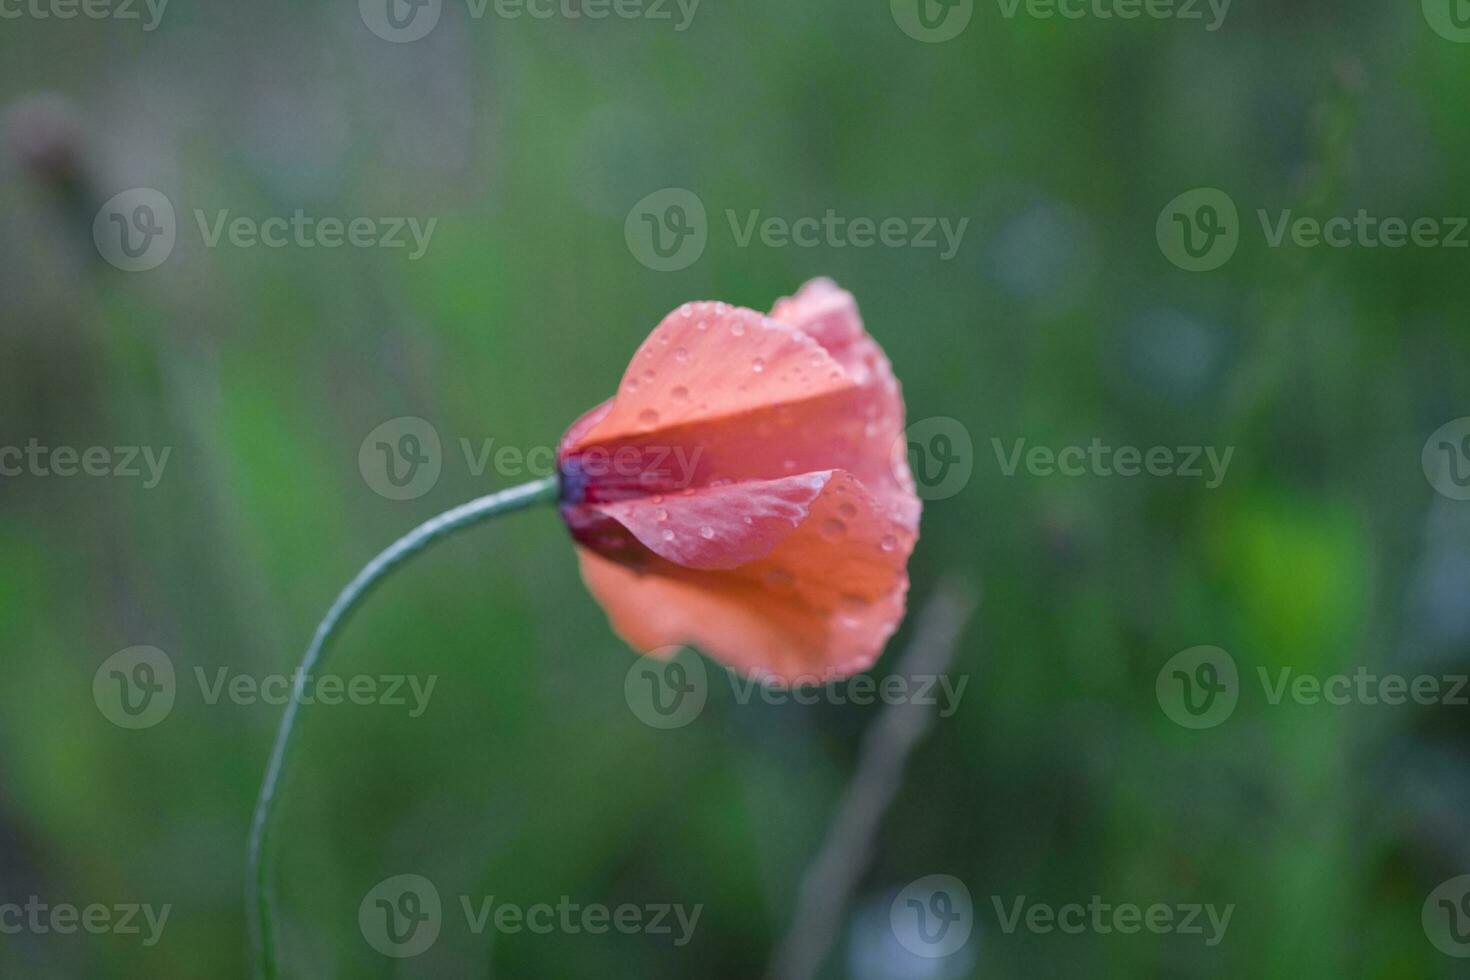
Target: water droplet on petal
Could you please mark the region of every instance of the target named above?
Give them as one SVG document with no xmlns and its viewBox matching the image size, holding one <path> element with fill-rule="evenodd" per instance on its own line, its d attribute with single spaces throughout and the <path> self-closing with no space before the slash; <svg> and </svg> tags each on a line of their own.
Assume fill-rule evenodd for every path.
<svg viewBox="0 0 1470 980">
<path fill-rule="evenodd" d="M 880 541 L 880 548 L 885 552 L 892 552 L 897 546 L 897 539 L 892 535 L 884 535 Z"/>
<path fill-rule="evenodd" d="M 670 392 L 671 398 L 676 401 L 683 401 L 687 400 L 689 396 L 689 392 L 686 387 L 681 385 L 673 388 Z"/>
<path fill-rule="evenodd" d="M 752 370 L 757 373 L 763 372 L 765 368 L 765 362 L 763 358 L 756 357 L 752 363 Z"/>
<path fill-rule="evenodd" d="M 844 517 L 849 519 L 854 518 L 857 514 L 857 509 L 851 502 L 844 502 L 838 506 L 839 513 Z"/>
<path fill-rule="evenodd" d="M 822 522 L 819 530 L 822 537 L 829 541 L 837 541 L 845 536 L 847 529 L 845 522 L 835 518 L 828 518 Z"/>
<path fill-rule="evenodd" d="M 845 612 L 851 614 L 861 613 L 867 609 L 869 605 L 868 601 L 865 597 L 855 594 L 844 594 L 839 599 L 839 606 Z"/>
<path fill-rule="evenodd" d="M 682 363 L 688 360 L 689 355 L 687 349 L 680 347 L 673 350 L 673 355 L 676 361 Z"/>
<path fill-rule="evenodd" d="M 700 320 L 696 325 L 697 330 L 702 332 L 707 331 L 708 327 L 708 322 L 704 320 Z"/>
<path fill-rule="evenodd" d="M 657 411 L 650 408 L 642 410 L 638 416 L 638 420 L 641 425 L 651 428 L 657 424 L 659 420 L 659 415 Z"/>
<path fill-rule="evenodd" d="M 706 540 L 712 540 L 715 536 L 715 532 L 711 525 L 702 525 L 699 530 L 700 536 Z"/>
<path fill-rule="evenodd" d="M 665 529 L 661 534 L 662 539 L 667 542 L 672 542 L 676 536 L 674 531 L 670 529 Z"/>
<path fill-rule="evenodd" d="M 662 522 L 668 520 L 669 516 L 668 510 L 664 508 L 660 508 L 655 512 L 656 520 Z"/>
<path fill-rule="evenodd" d="M 642 373 L 641 377 L 644 382 L 652 381 L 655 376 L 655 372 L 651 369 L 645 369 Z"/>
<path fill-rule="evenodd" d="M 731 334 L 738 337 L 744 335 L 745 331 L 745 325 L 739 319 L 731 322 L 730 329 Z"/>
<path fill-rule="evenodd" d="M 791 573 L 780 567 L 774 567 L 767 570 L 763 576 L 763 580 L 768 587 L 778 590 L 785 590 L 794 586 L 794 580 Z"/>
</svg>

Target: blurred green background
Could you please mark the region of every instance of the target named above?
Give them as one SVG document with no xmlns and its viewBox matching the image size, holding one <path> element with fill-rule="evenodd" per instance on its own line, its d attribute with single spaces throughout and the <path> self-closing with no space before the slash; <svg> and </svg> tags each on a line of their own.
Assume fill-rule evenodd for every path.
<svg viewBox="0 0 1470 980">
<path fill-rule="evenodd" d="M 193 678 L 290 672 L 335 591 L 380 548 L 423 518 L 517 479 L 467 465 L 460 444 L 541 447 L 614 388 L 632 352 L 661 317 L 687 299 L 717 299 L 762 309 L 818 274 L 852 288 L 904 386 L 910 419 L 955 418 L 971 437 L 973 476 L 957 495 L 928 502 L 912 571 L 911 611 L 952 577 L 982 596 L 951 667 L 969 686 L 911 759 L 821 977 L 1464 977 L 1420 921 L 1431 890 L 1470 869 L 1470 728 L 1462 705 L 1270 704 L 1257 673 L 1457 675 L 1470 668 L 1470 504 L 1434 490 L 1420 460 L 1430 433 L 1470 411 L 1468 252 L 1447 247 L 1271 247 L 1256 215 L 1466 216 L 1470 48 L 1439 33 L 1432 3 L 1236 2 L 1215 31 L 1203 20 L 1046 17 L 981 1 L 959 35 L 937 44 L 912 38 L 886 0 L 703 0 L 691 18 L 510 18 L 447 0 L 432 32 L 408 44 L 378 38 L 354 3 L 171 2 L 158 19 L 56 19 L 15 4 L 1 21 L 0 445 L 171 447 L 163 479 L 0 476 L 0 902 L 171 904 L 160 943 L 125 935 L 0 934 L 4 977 L 237 977 L 251 971 L 244 897 L 246 831 L 280 706 L 205 700 Z M 421 718 L 393 705 L 310 707 L 280 817 L 283 956 L 289 977 L 762 977 L 878 709 L 740 703 L 717 670 L 701 717 L 672 732 L 645 726 L 624 697 L 632 657 L 581 585 L 567 535 L 550 509 L 507 518 L 438 546 L 370 600 L 338 646 L 335 672 L 439 678 Z M 692 943 L 642 935 L 474 935 L 457 915 L 460 894 L 514 902 L 675 902 L 705 906 Z M 206 246 L 194 213 L 290 217 L 436 219 L 428 249 Z M 1234 446 L 1226 479 L 1006 474 L 994 444 L 1057 447 Z M 996 904 L 1086 902 L 1235 905 L 1223 942 L 1179 934 L 1005 930 Z M 916 247 L 740 244 L 728 218 L 822 216 L 969 219 L 958 254 Z M 409 872 L 434 880 L 447 908 L 440 940 L 420 958 L 388 960 L 364 942 L 357 907 L 377 881 Z M 893 895 L 931 873 L 958 877 L 974 897 L 975 929 L 961 952 L 939 961 L 907 955 L 889 924 Z M 179 674 L 177 704 L 159 725 L 124 731 L 98 710 L 92 678 L 110 655 L 140 644 L 165 650 Z M 127 274 L 100 256 L 92 221 L 109 197 L 139 186 L 159 190 L 177 210 L 177 244 L 157 269 Z M 1194 731 L 1169 720 L 1154 687 L 1167 660 L 1198 644 L 1222 647 L 1240 668 L 1239 705 L 1224 723 Z M 1195 273 L 1173 265 L 1155 236 L 1161 208 L 1191 188 L 1220 188 L 1239 209 L 1239 248 L 1221 267 Z M 361 474 L 358 450 L 381 422 L 423 417 L 443 438 L 442 477 L 423 497 L 387 500 Z M 691 189 L 707 209 L 707 248 L 686 269 L 651 270 L 624 235 L 634 205 L 666 187 Z M 885 674 L 912 633 L 913 615 L 875 671 Z"/>
</svg>

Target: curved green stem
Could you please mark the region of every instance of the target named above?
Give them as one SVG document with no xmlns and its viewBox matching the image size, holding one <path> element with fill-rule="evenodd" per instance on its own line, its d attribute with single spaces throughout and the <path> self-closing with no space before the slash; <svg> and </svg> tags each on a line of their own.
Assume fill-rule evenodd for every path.
<svg viewBox="0 0 1470 980">
<path fill-rule="evenodd" d="M 471 501 L 435 517 L 415 528 L 369 562 L 341 592 L 318 626 L 299 669 L 276 738 L 252 820 L 249 845 L 248 902 L 259 975 L 270 980 L 277 975 L 274 942 L 274 903 L 268 885 L 270 866 L 269 837 L 278 787 L 294 746 L 294 732 L 308 678 L 318 666 L 327 645 L 351 613 L 381 579 L 436 540 L 493 517 L 558 498 L 559 480 L 553 476 Z"/>
</svg>

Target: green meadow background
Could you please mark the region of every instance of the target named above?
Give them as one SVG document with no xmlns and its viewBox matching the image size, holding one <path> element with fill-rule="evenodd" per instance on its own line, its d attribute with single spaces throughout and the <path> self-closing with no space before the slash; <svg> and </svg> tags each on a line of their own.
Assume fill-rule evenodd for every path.
<svg viewBox="0 0 1470 980">
<path fill-rule="evenodd" d="M 1470 412 L 1470 249 L 1272 246 L 1258 216 L 1470 216 L 1470 49 L 1431 28 L 1447 11 L 1405 3 L 1235 0 L 1222 20 L 1055 18 L 979 0 L 958 37 L 930 44 L 905 33 L 887 0 L 702 0 L 691 20 L 508 18 L 448 0 L 432 34 L 401 45 L 375 37 L 352 2 L 171 0 L 159 21 L 38 18 L 31 6 L 0 9 L 0 445 L 169 447 L 163 478 L 0 476 L 0 903 L 171 905 L 159 943 L 127 935 L 0 934 L 0 975 L 26 978 L 247 977 L 251 968 L 244 897 L 246 829 L 281 707 L 204 697 L 195 679 L 290 673 L 330 599 L 363 562 L 418 521 L 517 478 L 468 466 L 459 441 L 534 449 L 612 392 L 633 350 L 661 317 L 688 299 L 718 299 L 762 309 L 818 274 L 852 288 L 904 386 L 910 419 L 953 418 L 968 437 L 972 476 L 957 494 L 928 502 L 911 570 L 913 611 L 949 585 L 978 599 L 949 667 L 968 687 L 910 758 L 819 976 L 865 980 L 1044 977 L 1450 978 L 1467 968 L 1431 943 L 1420 914 L 1435 887 L 1470 870 L 1470 725 L 1464 705 L 1271 703 L 1258 676 L 1470 673 L 1470 504 L 1435 490 L 1420 463 L 1430 433 Z M 283 958 L 290 978 L 549 977 L 759 978 L 765 974 L 878 708 L 741 702 L 716 666 L 704 713 L 676 731 L 645 726 L 624 699 L 632 657 L 584 589 L 558 516 L 546 509 L 511 516 L 434 548 L 376 593 L 336 648 L 335 673 L 438 678 L 422 716 L 391 705 L 309 707 L 279 819 Z M 506 902 L 702 904 L 695 936 L 473 934 L 458 913 L 460 895 Z M 428 249 L 206 246 L 194 215 L 292 216 L 434 218 Z M 997 905 L 1089 903 L 1234 906 L 1225 936 L 1005 930 Z M 1057 448 L 1106 445 L 1233 448 L 1224 479 L 1043 474 L 1001 465 L 1014 444 Z M 739 241 L 730 222 L 823 215 L 969 220 L 958 249 Z M 388 960 L 363 939 L 357 907 L 376 882 L 403 873 L 431 878 L 447 905 L 441 938 L 422 957 Z M 102 260 L 91 230 L 102 202 L 131 187 L 157 188 L 177 208 L 177 245 L 159 268 L 129 274 Z M 974 930 L 961 952 L 937 961 L 908 955 L 890 927 L 890 903 L 906 884 L 935 873 L 959 878 L 973 897 Z M 120 729 L 98 709 L 92 679 L 108 656 L 139 644 L 166 651 L 180 678 L 173 712 L 151 729 Z M 388 500 L 359 471 L 359 448 L 376 426 L 404 415 L 428 420 L 443 440 L 442 477 L 423 497 Z M 1202 644 L 1225 649 L 1239 668 L 1239 704 L 1225 722 L 1196 731 L 1169 720 L 1155 682 L 1173 655 Z M 1219 188 L 1238 208 L 1236 252 L 1217 269 L 1180 269 L 1155 237 L 1162 208 L 1193 188 Z M 634 205 L 664 188 L 690 189 L 707 208 L 705 251 L 676 272 L 648 268 L 624 235 Z M 914 631 L 912 615 L 874 671 L 887 675 Z"/>
</svg>

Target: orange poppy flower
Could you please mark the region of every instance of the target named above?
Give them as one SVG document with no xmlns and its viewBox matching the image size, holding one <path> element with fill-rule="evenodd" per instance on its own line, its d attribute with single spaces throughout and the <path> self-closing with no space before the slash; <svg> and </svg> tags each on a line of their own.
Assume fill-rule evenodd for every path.
<svg viewBox="0 0 1470 980">
<path fill-rule="evenodd" d="M 615 631 L 641 653 L 687 643 L 746 674 L 790 684 L 819 682 L 870 667 L 903 617 L 908 586 L 907 563 L 916 541 L 921 507 L 906 460 L 903 399 L 887 357 L 865 330 L 852 295 L 827 280 L 814 280 L 765 315 L 720 303 L 689 303 L 664 319 L 636 353 L 615 397 L 578 419 L 560 443 L 561 512 L 575 538 L 584 582 L 606 610 Z"/>
</svg>

